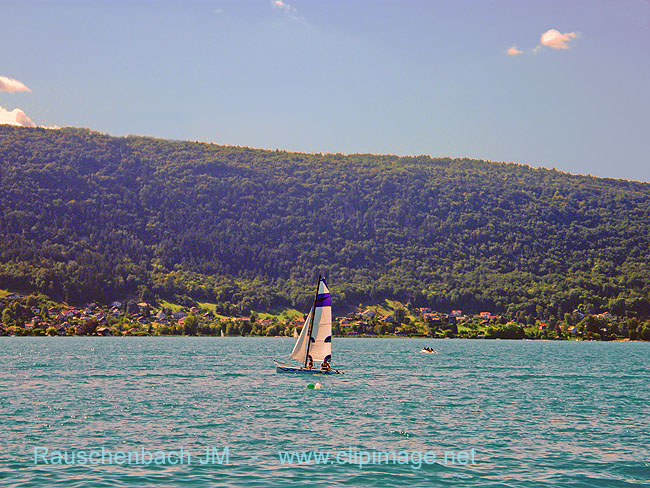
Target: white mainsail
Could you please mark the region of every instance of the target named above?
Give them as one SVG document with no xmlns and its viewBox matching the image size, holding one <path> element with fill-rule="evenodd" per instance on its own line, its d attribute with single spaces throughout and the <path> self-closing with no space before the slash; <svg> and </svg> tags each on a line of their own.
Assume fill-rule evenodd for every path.
<svg viewBox="0 0 650 488">
<path fill-rule="evenodd" d="M 312 330 L 312 343 L 309 349 L 309 355 L 316 361 L 331 360 L 332 321 L 331 308 L 331 296 L 324 279 L 321 279 L 317 296 L 314 320 L 314 324 Z"/>
<path fill-rule="evenodd" d="M 305 361 L 309 357 L 314 361 L 331 361 L 331 340 L 332 330 L 331 307 L 331 298 L 329 290 L 324 279 L 320 278 L 315 304 L 306 320 L 300 335 L 290 356 L 299 361 Z M 312 313 L 314 316 L 311 331 L 310 343 L 308 345 L 307 338 L 309 328 L 312 318 Z"/>
</svg>

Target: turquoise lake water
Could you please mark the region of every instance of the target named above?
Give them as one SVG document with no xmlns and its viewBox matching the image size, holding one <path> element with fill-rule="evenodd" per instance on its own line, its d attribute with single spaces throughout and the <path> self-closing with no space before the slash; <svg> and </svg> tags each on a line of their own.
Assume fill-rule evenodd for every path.
<svg viewBox="0 0 650 488">
<path fill-rule="evenodd" d="M 212 486 L 289 487 L 315 486 L 584 487 L 650 486 L 650 343 L 371 339 L 334 339 L 334 366 L 345 371 L 344 375 L 311 377 L 275 374 L 272 358 L 286 359 L 294 343 L 289 338 L 103 338 L 0 338 L 0 487 Z M 292 452 L 305 456 L 316 452 L 320 463 L 288 464 Z M 80 464 L 80 452 L 95 453 L 94 464 Z M 418 354 L 420 347 L 433 346 L 440 354 Z M 138 452 L 128 464 L 118 453 Z M 322 382 L 322 389 L 307 389 L 308 383 Z M 157 454 L 160 465 L 150 461 L 147 453 Z M 204 465 L 206 449 L 215 454 Z M 174 457 L 182 448 L 189 456 Z"/>
</svg>

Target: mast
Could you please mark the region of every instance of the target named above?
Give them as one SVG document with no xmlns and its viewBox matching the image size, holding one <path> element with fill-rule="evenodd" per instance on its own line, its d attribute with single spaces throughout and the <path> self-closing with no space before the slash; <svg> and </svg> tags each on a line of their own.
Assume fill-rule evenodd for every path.
<svg viewBox="0 0 650 488">
<path fill-rule="evenodd" d="M 307 343 L 305 351 L 304 367 L 306 368 L 308 363 L 309 351 L 311 344 L 311 336 L 315 315 L 317 301 L 318 297 L 318 293 L 320 286 L 322 275 L 319 274 L 318 282 L 317 283 L 314 301 L 311 314 L 311 318 L 308 329 L 307 338 L 306 336 Z"/>
</svg>

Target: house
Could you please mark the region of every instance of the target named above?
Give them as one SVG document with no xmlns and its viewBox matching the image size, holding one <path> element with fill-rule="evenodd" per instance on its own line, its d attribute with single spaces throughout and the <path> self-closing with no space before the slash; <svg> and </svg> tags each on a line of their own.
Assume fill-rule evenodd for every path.
<svg viewBox="0 0 650 488">
<path fill-rule="evenodd" d="M 111 329 L 108 327 L 100 327 L 96 329 L 96 333 L 99 335 L 106 336 L 111 336 L 112 334 Z"/>
<path fill-rule="evenodd" d="M 361 315 L 366 317 L 369 318 L 373 318 L 377 315 L 376 312 L 370 309 L 366 309 Z"/>
<path fill-rule="evenodd" d="M 175 319 L 181 319 L 187 317 L 188 314 L 184 311 L 182 310 L 178 310 L 172 313 L 172 317 Z"/>
<path fill-rule="evenodd" d="M 162 320 L 166 319 L 167 315 L 165 314 L 163 310 L 161 310 L 153 317 L 157 320 Z"/>
<path fill-rule="evenodd" d="M 394 317 L 390 315 L 385 315 L 387 316 L 383 316 L 379 319 L 381 322 L 388 323 L 393 323 L 394 321 Z"/>
<path fill-rule="evenodd" d="M 66 321 L 56 326 L 57 331 L 62 331 L 67 330 L 70 326 L 70 324 Z"/>
<path fill-rule="evenodd" d="M 579 310 L 575 309 L 572 313 L 572 314 L 580 319 L 584 318 L 585 315 L 581 312 Z"/>
<path fill-rule="evenodd" d="M 199 309 L 196 307 L 191 307 L 189 311 L 190 311 L 191 314 L 197 314 L 199 313 Z"/>
<path fill-rule="evenodd" d="M 40 317 L 39 317 L 34 316 L 30 321 L 30 322 L 24 324 L 24 328 L 27 329 L 31 330 L 37 327 L 41 321 Z"/>
<path fill-rule="evenodd" d="M 423 318 L 425 321 L 434 322 L 440 322 L 441 319 L 440 318 L 438 314 L 434 313 L 425 313 L 423 314 Z"/>
<path fill-rule="evenodd" d="M 451 315 L 457 317 L 461 317 L 462 315 L 462 310 L 452 310 L 452 311 Z"/>
<path fill-rule="evenodd" d="M 118 308 L 118 309 L 122 307 L 122 303 L 118 301 L 114 301 L 111 303 L 111 307 L 114 308 Z"/>
<path fill-rule="evenodd" d="M 213 312 L 209 311 L 202 315 L 202 316 L 204 319 L 209 320 L 214 320 L 215 316 Z"/>
<path fill-rule="evenodd" d="M 429 314 L 433 311 L 429 308 L 427 307 L 423 307 L 418 309 L 421 314 Z"/>
<path fill-rule="evenodd" d="M 478 317 L 485 318 L 490 319 L 488 318 L 492 315 L 491 312 L 480 312 Z"/>
</svg>

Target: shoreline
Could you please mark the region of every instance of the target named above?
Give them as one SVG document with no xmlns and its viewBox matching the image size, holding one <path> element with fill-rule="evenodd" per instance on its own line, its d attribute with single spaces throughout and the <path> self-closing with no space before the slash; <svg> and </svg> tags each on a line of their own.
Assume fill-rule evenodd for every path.
<svg viewBox="0 0 650 488">
<path fill-rule="evenodd" d="M 414 336 L 410 337 L 394 336 L 375 336 L 367 335 L 365 336 L 334 336 L 336 340 L 345 339 L 349 340 L 364 339 L 371 339 L 375 340 L 386 339 L 411 340 L 433 340 L 437 341 L 458 340 L 485 341 L 509 341 L 524 342 L 528 341 L 541 342 L 619 342 L 642 343 L 649 343 L 646 341 L 626 338 L 605 340 L 587 339 L 578 338 L 558 339 L 541 338 L 537 339 L 531 338 L 491 338 L 447 337 L 432 337 Z M 123 338 L 127 339 L 132 338 L 199 338 L 232 339 L 236 338 L 243 339 L 294 339 L 293 337 L 287 336 L 224 336 L 224 337 L 209 335 L 177 335 L 171 334 L 151 335 L 147 334 L 139 335 L 106 335 L 97 334 L 93 335 L 0 335 L 0 340 L 3 338 L 21 338 L 25 337 L 32 338 Z"/>
</svg>

